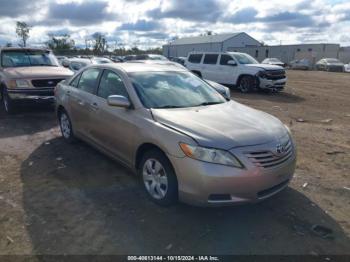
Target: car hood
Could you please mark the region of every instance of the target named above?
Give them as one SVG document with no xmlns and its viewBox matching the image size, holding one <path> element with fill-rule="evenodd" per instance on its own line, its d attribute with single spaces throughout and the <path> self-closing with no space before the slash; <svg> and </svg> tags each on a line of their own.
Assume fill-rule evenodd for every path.
<svg viewBox="0 0 350 262">
<path fill-rule="evenodd" d="M 33 66 L 31 67 L 22 67 L 6 68 L 5 67 L 4 72 L 8 78 L 20 79 L 25 78 L 25 79 L 46 78 L 65 78 L 69 77 L 73 75 L 72 71 L 63 67 L 40 66 Z"/>
<path fill-rule="evenodd" d="M 265 64 L 246 64 L 245 66 L 251 67 L 262 68 L 260 69 L 271 70 L 280 70 L 284 68 L 282 67 L 277 65 Z"/>
<path fill-rule="evenodd" d="M 227 150 L 236 147 L 262 144 L 274 141 L 287 134 L 287 130 L 278 119 L 266 113 L 256 110 L 233 101 L 216 105 L 198 107 L 171 109 L 152 109 L 152 113 L 155 121 L 181 132 L 193 138 L 200 146 L 218 148 Z"/>
</svg>

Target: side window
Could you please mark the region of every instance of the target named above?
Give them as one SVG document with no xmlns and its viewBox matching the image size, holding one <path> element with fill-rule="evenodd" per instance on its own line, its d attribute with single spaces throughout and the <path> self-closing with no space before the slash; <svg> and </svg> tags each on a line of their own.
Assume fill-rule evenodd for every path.
<svg viewBox="0 0 350 262">
<path fill-rule="evenodd" d="M 218 54 L 206 54 L 203 62 L 205 64 L 216 64 L 218 59 Z"/>
<path fill-rule="evenodd" d="M 203 54 L 191 54 L 189 57 L 188 61 L 192 63 L 198 63 L 196 64 L 200 63 L 200 62 L 202 58 Z"/>
<path fill-rule="evenodd" d="M 101 70 L 97 69 L 91 68 L 93 69 L 88 69 L 83 72 L 82 73 L 80 78 L 79 83 L 77 88 L 92 94 L 94 93 L 96 85 L 97 85 L 98 78 L 100 71 Z"/>
<path fill-rule="evenodd" d="M 119 95 L 123 96 L 128 97 L 128 93 L 127 92 L 124 84 L 121 78 L 115 73 L 111 71 L 107 70 L 105 70 L 101 78 L 100 83 L 97 94 L 98 96 L 106 99 L 111 95 Z"/>
<path fill-rule="evenodd" d="M 69 85 L 73 87 L 77 87 L 79 82 L 80 76 L 82 74 L 77 75 L 72 81 L 71 81 Z"/>
<path fill-rule="evenodd" d="M 227 65 L 227 62 L 231 60 L 234 60 L 231 56 L 227 55 L 221 55 L 220 61 L 220 65 Z"/>
</svg>

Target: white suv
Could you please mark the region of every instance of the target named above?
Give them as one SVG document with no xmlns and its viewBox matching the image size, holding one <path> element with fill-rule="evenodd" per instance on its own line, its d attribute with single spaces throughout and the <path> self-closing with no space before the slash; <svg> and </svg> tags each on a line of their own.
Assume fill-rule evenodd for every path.
<svg viewBox="0 0 350 262">
<path fill-rule="evenodd" d="M 279 91 L 283 89 L 286 83 L 286 76 L 284 68 L 280 66 L 264 64 L 260 64 L 253 58 L 247 54 L 235 52 L 190 52 L 185 63 L 185 66 L 194 73 L 203 78 L 223 84 L 232 85 L 236 85 L 241 91 L 245 93 L 255 89 L 261 89 L 275 91 Z"/>
</svg>

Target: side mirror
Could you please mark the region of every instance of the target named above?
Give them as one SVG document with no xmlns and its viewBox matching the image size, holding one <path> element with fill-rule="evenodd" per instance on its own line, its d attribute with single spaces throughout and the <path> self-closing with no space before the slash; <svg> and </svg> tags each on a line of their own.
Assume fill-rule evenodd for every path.
<svg viewBox="0 0 350 262">
<path fill-rule="evenodd" d="M 237 63 L 233 60 L 229 60 L 227 63 L 227 65 L 233 66 L 237 66 Z"/>
<path fill-rule="evenodd" d="M 129 99 L 123 96 L 117 95 L 112 95 L 107 98 L 107 102 L 109 106 L 120 107 L 124 108 L 128 108 L 132 105 L 131 104 L 129 100 Z"/>
</svg>

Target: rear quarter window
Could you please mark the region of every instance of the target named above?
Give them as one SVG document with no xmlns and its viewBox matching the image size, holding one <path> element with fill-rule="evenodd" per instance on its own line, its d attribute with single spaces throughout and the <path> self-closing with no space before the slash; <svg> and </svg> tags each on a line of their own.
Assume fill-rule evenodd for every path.
<svg viewBox="0 0 350 262">
<path fill-rule="evenodd" d="M 196 64 L 200 63 L 201 60 L 203 56 L 203 54 L 191 54 L 188 59 L 189 62 L 192 63 L 198 63 Z"/>
</svg>

